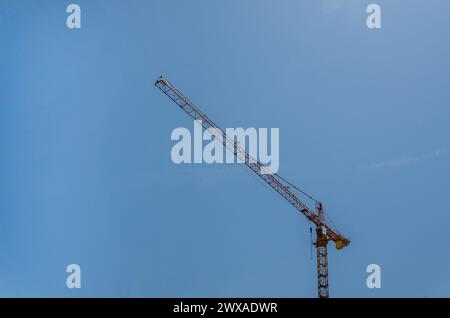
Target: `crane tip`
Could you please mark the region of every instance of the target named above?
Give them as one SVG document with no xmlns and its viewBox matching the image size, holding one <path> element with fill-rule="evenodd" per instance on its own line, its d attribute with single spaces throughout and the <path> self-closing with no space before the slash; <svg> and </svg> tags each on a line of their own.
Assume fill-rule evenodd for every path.
<svg viewBox="0 0 450 318">
<path fill-rule="evenodd" d="M 155 81 L 154 85 L 157 86 L 158 83 L 165 81 L 164 77 L 161 75 L 161 77 L 160 75 L 156 81 Z"/>
</svg>

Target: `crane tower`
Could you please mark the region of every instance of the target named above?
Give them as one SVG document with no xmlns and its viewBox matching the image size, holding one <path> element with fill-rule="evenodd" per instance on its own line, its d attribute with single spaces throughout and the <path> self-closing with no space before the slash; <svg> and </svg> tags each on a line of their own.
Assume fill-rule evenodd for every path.
<svg viewBox="0 0 450 318">
<path fill-rule="evenodd" d="M 350 241 L 334 229 L 326 220 L 322 203 L 316 200 L 289 182 L 284 178 L 268 170 L 261 162 L 250 156 L 250 154 L 231 138 L 227 136 L 223 130 L 216 124 L 204 113 L 164 78 L 160 77 L 154 84 L 159 89 L 194 120 L 200 120 L 204 129 L 212 129 L 221 136 L 221 143 L 228 149 L 282 197 L 286 200 L 293 206 L 311 222 L 315 225 L 316 231 L 316 239 L 314 243 L 316 248 L 317 262 L 318 297 L 322 298 L 329 298 L 328 270 L 328 255 L 327 246 L 329 241 L 333 241 L 338 250 L 349 245 Z M 310 208 L 294 194 L 291 188 L 295 189 L 299 191 L 315 202 L 315 209 Z"/>
</svg>

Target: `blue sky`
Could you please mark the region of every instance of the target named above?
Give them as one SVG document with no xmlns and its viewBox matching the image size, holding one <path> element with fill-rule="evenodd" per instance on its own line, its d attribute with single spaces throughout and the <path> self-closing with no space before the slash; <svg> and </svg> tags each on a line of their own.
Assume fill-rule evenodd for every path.
<svg viewBox="0 0 450 318">
<path fill-rule="evenodd" d="M 70 30 L 65 26 L 67 1 L 0 1 L 0 296 L 171 296 L 316 297 L 315 262 L 310 259 L 309 227 L 304 218 L 241 165 L 174 165 L 170 158 L 172 129 L 192 126 L 191 120 L 153 86 L 154 79 L 163 74 L 222 127 L 280 127 L 280 173 L 323 201 L 337 228 L 353 240 L 349 247 L 339 252 L 330 246 L 330 296 L 343 297 L 450 297 L 449 210 L 450 169 L 449 110 L 450 84 L 449 1 L 323 0 L 319 1 L 263 0 L 74 1 L 82 8 L 82 29 Z M 379 3 L 382 10 L 382 30 L 370 30 L 365 26 L 367 4 Z M 82 268 L 82 289 L 67 290 L 65 267 L 74 262 Z M 366 287 L 366 267 L 373 262 L 382 268 L 382 289 L 370 290 Z"/>
</svg>

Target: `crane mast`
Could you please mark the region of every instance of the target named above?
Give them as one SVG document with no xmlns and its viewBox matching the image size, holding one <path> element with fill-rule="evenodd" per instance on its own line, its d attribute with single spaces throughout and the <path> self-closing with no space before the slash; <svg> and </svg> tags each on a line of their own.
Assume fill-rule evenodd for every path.
<svg viewBox="0 0 450 318">
<path fill-rule="evenodd" d="M 294 194 L 290 189 L 292 185 L 286 180 L 278 175 L 273 173 L 258 160 L 254 158 L 244 149 L 230 137 L 204 113 L 163 77 L 161 77 L 155 82 L 155 86 L 159 89 L 194 120 L 200 120 L 202 127 L 206 130 L 214 130 L 216 137 L 220 137 L 219 141 L 247 166 L 266 183 L 293 206 L 311 222 L 316 226 L 316 240 L 314 244 L 316 248 L 317 261 L 318 296 L 321 298 L 329 298 L 328 274 L 328 255 L 327 246 L 329 241 L 335 242 L 336 248 L 341 249 L 350 244 L 349 240 L 335 230 L 326 222 L 322 203 L 313 199 L 316 203 L 315 210 L 311 209 Z"/>
</svg>

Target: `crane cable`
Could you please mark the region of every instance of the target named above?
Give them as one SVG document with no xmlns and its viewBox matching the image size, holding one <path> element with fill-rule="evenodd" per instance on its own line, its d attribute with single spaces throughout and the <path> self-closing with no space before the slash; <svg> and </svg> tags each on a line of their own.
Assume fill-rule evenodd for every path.
<svg viewBox="0 0 450 318">
<path fill-rule="evenodd" d="M 313 201 L 318 204 L 322 203 L 313 197 L 287 180 L 283 177 L 276 173 L 274 175 L 276 176 L 285 182 L 291 187 L 295 189 Z M 324 216 L 326 220 L 326 221 L 335 232 L 339 234 L 339 232 L 337 231 L 335 226 L 330 216 L 325 212 L 324 211 Z M 311 237 L 311 245 L 312 243 L 312 231 L 310 227 Z M 311 223 L 311 221 L 307 219 L 308 223 Z"/>
<path fill-rule="evenodd" d="M 293 184 L 281 176 L 279 174 L 275 173 L 275 176 L 279 177 L 281 179 L 285 182 L 291 187 L 297 190 L 310 199 L 316 203 L 320 203 L 321 202 L 317 200 L 302 190 L 297 187 Z"/>
</svg>

